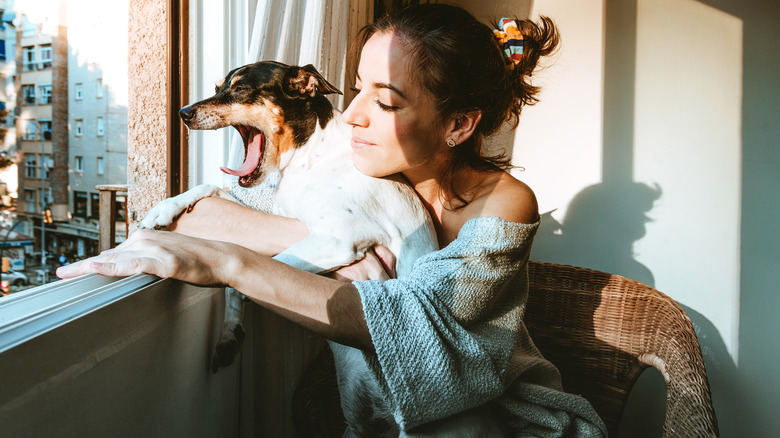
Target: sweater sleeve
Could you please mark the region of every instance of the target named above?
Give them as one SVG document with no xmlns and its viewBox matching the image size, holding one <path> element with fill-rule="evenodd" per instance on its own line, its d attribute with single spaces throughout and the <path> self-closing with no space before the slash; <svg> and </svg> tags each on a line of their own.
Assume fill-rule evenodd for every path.
<svg viewBox="0 0 780 438">
<path fill-rule="evenodd" d="M 527 295 L 527 262 L 532 240 L 538 225 L 513 223 L 496 218 L 477 218 L 465 223 L 457 239 L 445 248 L 420 258 L 409 276 L 380 283 L 375 281 L 356 282 L 376 353 L 366 353 L 367 363 L 382 387 L 393 408 L 396 421 L 405 430 L 483 404 L 500 396 L 525 366 L 533 366 L 533 360 L 519 367 L 511 365 L 518 356 L 517 347 L 527 342 L 518 342 L 518 334 L 526 333 L 522 321 Z M 530 342 L 529 358 L 540 356 Z"/>
</svg>

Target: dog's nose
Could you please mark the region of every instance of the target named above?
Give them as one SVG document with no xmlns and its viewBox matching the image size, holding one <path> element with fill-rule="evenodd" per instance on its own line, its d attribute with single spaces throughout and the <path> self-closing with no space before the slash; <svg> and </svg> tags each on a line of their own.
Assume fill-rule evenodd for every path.
<svg viewBox="0 0 780 438">
<path fill-rule="evenodd" d="M 193 109 L 189 106 L 183 108 L 179 111 L 179 115 L 180 117 L 185 123 L 191 121 L 192 117 L 193 117 L 194 113 Z"/>
</svg>

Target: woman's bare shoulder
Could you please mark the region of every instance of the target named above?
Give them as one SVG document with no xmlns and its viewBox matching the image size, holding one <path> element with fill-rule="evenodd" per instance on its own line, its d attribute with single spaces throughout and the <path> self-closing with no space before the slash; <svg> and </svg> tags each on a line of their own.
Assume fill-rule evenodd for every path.
<svg viewBox="0 0 780 438">
<path fill-rule="evenodd" d="M 525 223 L 530 224 L 535 223 L 539 218 L 537 199 L 532 189 L 525 183 L 515 178 L 507 172 L 502 172 L 492 189 L 485 198 L 483 207 L 480 216 L 495 216 L 513 222 Z"/>
</svg>

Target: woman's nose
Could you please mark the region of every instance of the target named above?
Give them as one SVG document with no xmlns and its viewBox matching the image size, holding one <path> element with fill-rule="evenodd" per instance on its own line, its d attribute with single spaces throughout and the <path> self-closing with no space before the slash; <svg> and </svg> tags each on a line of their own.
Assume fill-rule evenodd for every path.
<svg viewBox="0 0 780 438">
<path fill-rule="evenodd" d="M 355 126 L 367 126 L 367 118 L 362 108 L 361 98 L 359 94 L 354 97 L 350 104 L 342 114 L 343 120 L 350 125 Z"/>
</svg>

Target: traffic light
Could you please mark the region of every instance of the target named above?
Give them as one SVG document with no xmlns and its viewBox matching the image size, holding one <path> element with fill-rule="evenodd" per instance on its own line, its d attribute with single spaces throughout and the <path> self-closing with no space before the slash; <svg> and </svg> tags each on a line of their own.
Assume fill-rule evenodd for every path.
<svg viewBox="0 0 780 438">
<path fill-rule="evenodd" d="M 53 223 L 51 208 L 45 208 L 43 212 L 44 219 L 44 223 L 49 224 Z"/>
<path fill-rule="evenodd" d="M 9 257 L 2 257 L 2 272 L 5 273 L 9 271 L 10 267 L 10 261 Z"/>
</svg>

